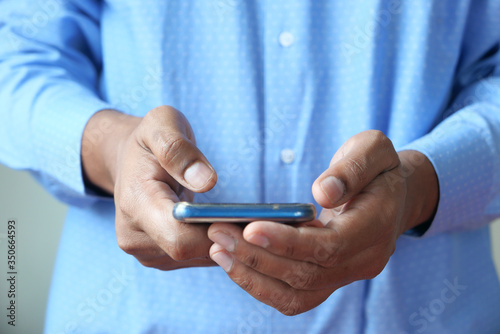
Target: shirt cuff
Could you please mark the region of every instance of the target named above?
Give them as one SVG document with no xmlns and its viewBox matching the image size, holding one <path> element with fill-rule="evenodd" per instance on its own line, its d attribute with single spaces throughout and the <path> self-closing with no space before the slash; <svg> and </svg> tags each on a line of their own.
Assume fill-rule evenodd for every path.
<svg viewBox="0 0 500 334">
<path fill-rule="evenodd" d="M 486 113 L 498 112 L 497 108 L 486 103 L 480 103 L 470 106 L 451 116 L 445 120 L 429 134 L 405 146 L 400 150 L 415 150 L 425 154 L 434 167 L 438 178 L 440 193 L 439 203 L 434 218 L 426 231 L 410 230 L 407 235 L 418 236 L 419 234 L 426 237 L 445 232 L 459 231 L 477 228 L 490 221 L 491 217 L 485 216 L 485 210 L 492 197 L 492 190 L 495 183 L 495 170 L 498 166 L 495 149 L 494 134 L 490 133 L 491 129 L 490 121 L 481 114 Z"/>
<path fill-rule="evenodd" d="M 56 93 L 53 89 L 49 95 L 44 95 L 44 103 L 38 103 L 45 108 L 33 113 L 34 141 L 35 153 L 39 164 L 32 174 L 55 196 L 68 204 L 83 206 L 93 203 L 97 198 L 103 197 L 86 188 L 82 174 L 81 147 L 82 134 L 88 121 L 96 112 L 105 109 L 114 109 L 111 105 L 99 99 L 94 93 L 76 85 L 71 85 Z"/>
</svg>

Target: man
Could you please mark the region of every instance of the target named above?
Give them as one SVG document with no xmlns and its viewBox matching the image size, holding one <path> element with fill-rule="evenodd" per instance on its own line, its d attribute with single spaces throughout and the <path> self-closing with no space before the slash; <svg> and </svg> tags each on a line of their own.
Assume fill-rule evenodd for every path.
<svg viewBox="0 0 500 334">
<path fill-rule="evenodd" d="M 2 141 L 1 160 L 12 167 L 29 169 L 55 196 L 71 205 L 62 239 L 53 281 L 46 326 L 46 333 L 128 332 L 133 333 L 235 333 L 265 332 L 316 333 L 388 333 L 499 332 L 500 289 L 491 258 L 487 224 L 499 214 L 500 158 L 497 139 L 500 134 L 499 1 L 373 2 L 312 2 L 110 1 L 57 1 L 28 6 L 19 1 L 2 3 L 1 58 Z M 230 224 L 188 225 L 174 220 L 171 213 L 174 202 L 193 199 L 199 202 L 309 202 L 315 200 L 321 213 L 317 220 L 296 226 L 254 221 L 245 227 Z"/>
</svg>

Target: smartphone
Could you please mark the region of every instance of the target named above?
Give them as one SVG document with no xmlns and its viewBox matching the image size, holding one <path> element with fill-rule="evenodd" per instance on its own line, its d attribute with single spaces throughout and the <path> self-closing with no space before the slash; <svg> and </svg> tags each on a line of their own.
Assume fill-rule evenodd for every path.
<svg viewBox="0 0 500 334">
<path fill-rule="evenodd" d="M 212 203 L 197 203 L 179 202 L 174 205 L 173 212 L 174 219 L 188 223 L 206 223 L 219 222 L 242 223 L 260 220 L 266 220 L 284 223 L 291 223 L 304 222 L 312 220 L 316 217 L 316 212 L 314 204 L 293 203 L 253 204 L 233 203 L 235 204 L 224 203 L 220 204 Z"/>
</svg>

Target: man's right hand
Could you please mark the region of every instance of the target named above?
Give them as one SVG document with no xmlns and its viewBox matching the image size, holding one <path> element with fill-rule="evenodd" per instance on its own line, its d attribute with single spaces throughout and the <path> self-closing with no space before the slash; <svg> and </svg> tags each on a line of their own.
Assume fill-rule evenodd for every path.
<svg viewBox="0 0 500 334">
<path fill-rule="evenodd" d="M 185 224 L 174 219 L 172 213 L 173 203 L 183 200 L 193 200 L 193 192 L 204 192 L 209 190 L 215 185 L 217 178 L 216 172 L 196 146 L 193 132 L 184 115 L 172 107 L 162 106 L 152 110 L 143 118 L 126 115 L 113 110 L 104 110 L 97 113 L 90 119 L 85 129 L 82 140 L 82 164 L 87 181 L 104 191 L 114 195 L 116 210 L 115 226 L 118 244 L 124 251 L 136 257 L 143 265 L 163 270 L 168 270 L 186 267 L 215 265 L 209 257 L 209 249 L 212 243 L 207 236 L 208 226 L 203 224 Z"/>
</svg>

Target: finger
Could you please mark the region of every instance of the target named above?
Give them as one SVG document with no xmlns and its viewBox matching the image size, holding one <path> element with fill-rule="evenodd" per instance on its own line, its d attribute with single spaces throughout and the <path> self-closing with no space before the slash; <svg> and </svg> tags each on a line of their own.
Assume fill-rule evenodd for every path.
<svg viewBox="0 0 500 334">
<path fill-rule="evenodd" d="M 253 222 L 247 225 L 243 233 L 244 239 L 249 242 L 277 255 L 296 260 L 308 261 L 329 268 L 333 267 L 380 242 L 386 243 L 395 242 L 399 234 L 399 230 L 394 222 L 399 220 L 399 209 L 404 200 L 404 196 L 395 196 L 385 185 L 384 177 L 380 176 L 367 187 L 357 196 L 345 205 L 341 214 L 334 215 L 324 228 L 310 227 L 297 227 L 269 222 Z"/>
<path fill-rule="evenodd" d="M 150 150 L 157 159 L 160 164 L 175 180 L 185 187 L 196 192 L 204 192 L 210 190 L 215 184 L 217 180 L 216 172 L 206 158 L 196 146 L 194 135 L 190 126 L 184 115 L 172 107 L 166 106 L 162 106 L 152 110 L 144 117 L 144 121 L 141 125 L 139 132 L 139 143 L 145 148 Z"/>
<path fill-rule="evenodd" d="M 127 188 L 116 192 L 115 200 L 116 206 L 116 233 L 119 246 L 127 253 L 140 256 L 141 254 L 146 257 L 160 257 L 166 254 L 176 261 L 184 261 L 196 258 L 207 257 L 211 242 L 207 237 L 208 225 L 200 224 L 186 224 L 173 219 L 172 212 L 174 203 L 179 201 L 178 196 L 167 183 L 151 179 L 145 181 L 137 179 L 126 182 Z M 152 240 L 150 243 L 148 238 Z"/>
<path fill-rule="evenodd" d="M 267 276 L 273 277 L 285 282 L 292 287 L 296 289 L 300 289 L 317 290 L 332 286 L 331 278 L 327 276 L 328 272 L 326 269 L 314 263 L 303 261 L 299 261 L 279 256 L 269 252 L 262 248 L 249 243 L 243 239 L 241 228 L 232 224 L 213 224 L 209 229 L 208 236 L 214 243 L 224 248 L 233 258 L 224 260 L 220 264 L 226 271 L 230 271 L 232 264 L 230 260 L 234 259 Z"/>
<path fill-rule="evenodd" d="M 172 214 L 174 204 L 179 199 L 172 200 L 172 194 L 170 188 L 165 184 L 160 182 L 150 183 L 150 188 L 145 190 L 151 194 L 150 203 L 145 209 L 144 215 L 145 219 L 144 230 L 156 243 L 160 247 L 171 257 L 177 261 L 185 261 L 190 259 L 203 257 L 208 255 L 208 251 L 212 243 L 207 237 L 208 224 L 189 224 L 177 221 Z"/>
<path fill-rule="evenodd" d="M 227 224 L 215 224 L 209 230 L 209 238 L 219 246 L 225 249 L 230 256 L 221 254 L 219 260 L 221 266 L 227 271 L 231 271 L 235 261 L 242 263 L 260 273 L 278 279 L 299 290 L 320 290 L 339 287 L 357 280 L 372 278 L 379 274 L 394 251 L 394 247 L 387 243 L 378 244 L 355 254 L 350 258 L 337 264 L 331 268 L 326 268 L 313 263 L 315 259 L 306 259 L 298 261 L 276 255 L 245 241 L 242 237 L 240 228 Z"/>
<path fill-rule="evenodd" d="M 163 270 L 171 270 L 196 266 L 196 267 L 203 266 L 212 266 L 216 264 L 207 255 L 203 257 L 184 261 L 177 261 L 173 259 L 164 251 L 144 232 L 133 231 L 130 237 L 137 241 L 134 248 L 127 249 L 127 253 L 133 255 L 143 266 Z"/>
<path fill-rule="evenodd" d="M 196 266 L 214 266 L 213 261 L 209 258 L 207 250 L 211 243 L 208 241 L 205 248 L 200 254 L 194 253 L 187 253 L 182 256 L 177 253 L 173 256 L 176 260 L 168 254 L 170 247 L 166 246 L 161 247 L 145 232 L 141 229 L 135 228 L 123 228 L 123 225 L 132 225 L 124 216 L 123 212 L 117 210 L 116 217 L 116 233 L 119 246 L 127 253 L 133 255 L 142 265 L 162 270 L 171 270 L 181 268 Z M 186 237 L 184 236 L 176 247 L 189 247 L 189 243 L 186 243 Z M 205 235 L 205 232 L 201 232 L 202 240 L 208 240 Z M 155 233 L 154 229 L 144 228 L 149 233 Z M 182 257 L 189 258 L 189 260 L 182 260 Z M 200 241 L 196 244 L 202 244 Z"/>
<path fill-rule="evenodd" d="M 339 150 L 334 156 L 327 170 L 322 173 L 315 181 L 312 187 L 313 196 L 320 205 L 325 208 L 332 208 L 347 202 L 358 193 L 378 175 L 386 171 L 396 168 L 400 164 L 398 156 L 390 140 L 380 131 L 371 130 L 360 133 L 350 138 Z"/>
<path fill-rule="evenodd" d="M 265 221 L 258 221 L 248 224 L 243 233 L 243 238 L 249 243 L 263 248 L 267 251 L 283 258 L 314 263 L 327 268 L 335 265 L 346 258 L 344 249 L 345 245 L 342 235 L 339 235 L 339 231 L 333 228 L 301 227 L 296 228 L 292 226 Z"/>
<path fill-rule="evenodd" d="M 292 268 L 297 266 L 299 262 L 294 260 L 282 257 L 269 252 L 262 248 L 247 242 L 243 237 L 242 232 L 242 228 L 233 224 L 218 223 L 211 225 L 208 231 L 208 238 L 225 249 L 241 262 L 260 272 L 273 277 L 283 279 L 283 273 L 280 268 Z M 228 271 L 230 265 L 223 268 Z M 274 263 L 280 263 L 279 268 Z"/>
<path fill-rule="evenodd" d="M 323 302 L 335 289 L 307 291 L 294 289 L 284 282 L 272 277 L 267 276 L 255 270 L 236 260 L 223 248 L 219 244 L 214 244 L 210 250 L 210 256 L 216 262 L 222 264 L 222 268 L 227 267 L 227 263 L 232 263 L 226 272 L 230 278 L 244 290 L 258 300 L 276 309 L 282 313 L 289 316 L 300 314 L 313 308 Z"/>
<path fill-rule="evenodd" d="M 368 248 L 337 264 L 329 269 L 314 263 L 314 259 L 306 259 L 298 261 L 276 255 L 245 241 L 238 230 L 227 226 L 220 226 L 219 229 L 212 228 L 209 232 L 210 239 L 232 256 L 219 259 L 220 265 L 227 271 L 231 271 L 234 263 L 242 263 L 260 273 L 277 279 L 286 283 L 295 289 L 304 290 L 321 290 L 329 288 L 337 288 L 358 280 L 372 278 L 379 274 L 387 263 L 394 250 L 389 243 L 378 244 Z"/>
</svg>

